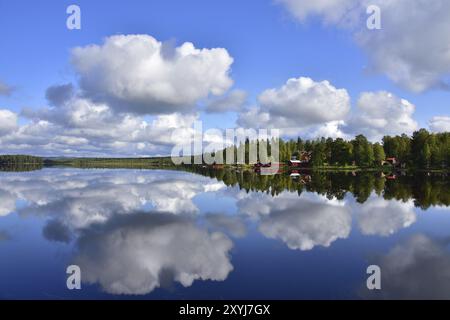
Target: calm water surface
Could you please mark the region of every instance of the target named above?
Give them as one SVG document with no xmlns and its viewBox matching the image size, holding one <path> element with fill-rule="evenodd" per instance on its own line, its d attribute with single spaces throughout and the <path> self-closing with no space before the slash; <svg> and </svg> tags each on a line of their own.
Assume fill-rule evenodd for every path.
<svg viewBox="0 0 450 320">
<path fill-rule="evenodd" d="M 248 172 L 208 171 L 193 173 L 179 171 L 46 169 L 32 172 L 0 173 L 0 299 L 34 298 L 47 299 L 137 299 L 323 299 L 450 298 L 450 184 L 447 176 L 416 176 L 382 177 L 374 173 L 362 175 L 340 174 L 262 177 Z M 380 265 L 382 272 L 382 290 L 375 293 L 366 289 L 367 267 L 373 264 Z M 82 273 L 82 291 L 69 291 L 66 287 L 66 267 L 74 264 L 80 266 Z"/>
</svg>

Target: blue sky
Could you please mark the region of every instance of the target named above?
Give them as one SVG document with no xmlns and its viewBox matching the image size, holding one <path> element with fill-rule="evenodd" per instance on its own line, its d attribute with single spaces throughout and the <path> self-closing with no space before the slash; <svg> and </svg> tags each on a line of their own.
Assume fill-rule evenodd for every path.
<svg viewBox="0 0 450 320">
<path fill-rule="evenodd" d="M 290 78 L 308 77 L 318 82 L 328 80 L 336 89 L 345 88 L 350 96 L 353 114 L 359 95 L 363 92 L 387 91 L 400 98 L 405 99 L 416 106 L 414 117 L 420 127 L 428 127 L 428 121 L 435 116 L 448 116 L 450 92 L 431 88 L 422 92 L 412 92 L 399 85 L 380 72 L 370 72 L 370 56 L 354 40 L 353 32 L 332 24 L 325 25 L 318 14 L 305 21 L 297 19 L 284 4 L 272 0 L 182 1 L 169 0 L 163 1 L 82 1 L 41 1 L 34 3 L 22 0 L 14 1 L 0 0 L 0 36 L 2 43 L 0 54 L 0 81 L 14 88 L 12 95 L 0 95 L 0 109 L 7 109 L 19 114 L 24 107 L 38 110 L 49 105 L 44 96 L 47 88 L 53 85 L 72 83 L 77 87 L 78 76 L 70 61 L 72 48 L 87 46 L 91 44 L 101 45 L 105 38 L 115 35 L 146 34 L 160 41 L 173 41 L 178 46 L 185 42 L 192 42 L 196 48 L 225 48 L 233 59 L 230 76 L 235 84 L 229 90 L 237 89 L 244 90 L 248 93 L 247 106 L 257 105 L 259 95 L 268 88 L 280 88 Z M 235 111 L 223 114 L 200 114 L 206 127 L 233 128 L 239 116 Z M 71 3 L 81 7 L 82 30 L 67 30 L 66 25 L 66 9 Z M 27 124 L 31 119 L 19 117 L 19 125 Z M 155 115 L 147 115 L 144 119 L 153 119 Z"/>
</svg>

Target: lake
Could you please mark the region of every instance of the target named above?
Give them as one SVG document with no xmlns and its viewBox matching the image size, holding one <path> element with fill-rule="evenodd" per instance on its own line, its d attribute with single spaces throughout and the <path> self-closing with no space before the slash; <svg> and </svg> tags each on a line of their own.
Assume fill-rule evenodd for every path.
<svg viewBox="0 0 450 320">
<path fill-rule="evenodd" d="M 321 173 L 287 173 L 274 176 L 262 176 L 249 172 L 200 168 L 184 171 L 110 169 L 45 168 L 35 172 L 0 172 L 0 298 L 5 299 L 345 299 L 450 298 L 450 183 L 448 176 L 440 174 Z M 66 269 L 70 265 L 78 265 L 81 271 L 82 290 L 68 290 Z M 381 290 L 367 290 L 367 267 L 375 264 L 381 268 Z"/>
</svg>

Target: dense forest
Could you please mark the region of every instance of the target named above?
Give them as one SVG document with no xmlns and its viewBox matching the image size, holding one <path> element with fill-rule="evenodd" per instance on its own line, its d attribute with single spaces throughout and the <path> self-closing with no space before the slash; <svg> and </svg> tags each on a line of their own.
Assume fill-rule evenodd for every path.
<svg viewBox="0 0 450 320">
<path fill-rule="evenodd" d="M 0 165 L 18 164 L 29 165 L 33 164 L 38 165 L 42 165 L 43 163 L 43 159 L 39 157 L 32 156 L 26 155 L 0 155 Z"/>
<path fill-rule="evenodd" d="M 26 155 L 0 155 L 0 170 L 5 171 L 28 171 L 37 170 L 42 168 L 44 164 L 44 160 L 42 158 Z"/>
<path fill-rule="evenodd" d="M 352 141 L 347 141 L 341 138 L 334 139 L 330 138 L 323 138 L 315 140 L 302 140 L 301 138 L 289 140 L 279 139 L 280 162 L 285 163 L 294 157 L 298 158 L 303 151 L 310 152 L 312 156 L 309 166 L 314 167 L 334 166 L 343 167 L 349 166 L 366 167 L 379 167 L 386 158 L 396 158 L 398 166 L 414 168 L 439 168 L 448 167 L 450 160 L 450 133 L 430 133 L 422 128 L 410 137 L 404 134 L 399 136 L 386 136 L 382 139 L 382 143 L 372 143 L 363 135 L 358 135 Z M 223 159 L 226 159 L 226 153 L 230 148 L 234 149 L 235 161 L 238 151 L 245 149 L 245 158 L 247 164 L 249 159 L 249 151 L 253 147 L 259 148 L 263 143 L 269 154 L 274 141 L 251 141 L 247 139 L 245 143 L 237 147 L 230 147 L 221 151 Z M 257 161 L 267 161 L 258 157 Z"/>
</svg>

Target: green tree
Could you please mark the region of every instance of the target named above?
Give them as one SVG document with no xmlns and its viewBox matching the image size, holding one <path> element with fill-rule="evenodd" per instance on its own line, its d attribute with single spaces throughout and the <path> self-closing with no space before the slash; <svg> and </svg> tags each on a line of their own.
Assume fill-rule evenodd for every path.
<svg viewBox="0 0 450 320">
<path fill-rule="evenodd" d="M 381 162 L 385 160 L 386 158 L 386 156 L 383 148 L 380 143 L 375 143 L 373 146 L 373 150 L 375 165 L 381 165 Z"/>
<path fill-rule="evenodd" d="M 426 167 L 427 168 L 428 168 L 430 163 L 431 157 L 431 149 L 429 144 L 427 143 L 426 142 L 421 153 L 420 158 L 420 163 Z"/>
<path fill-rule="evenodd" d="M 319 141 L 319 142 L 316 143 L 313 148 L 312 161 L 313 166 L 317 167 L 319 166 L 323 166 L 326 160 L 326 147 L 325 143 Z"/>
<path fill-rule="evenodd" d="M 413 133 L 411 148 L 411 153 L 412 151 L 411 159 L 414 166 L 423 167 L 428 166 L 429 160 L 431 156 L 431 150 L 427 147 L 428 150 L 424 150 L 428 139 L 430 135 L 428 131 L 424 129 L 419 130 Z"/>
<path fill-rule="evenodd" d="M 369 166 L 373 164 L 374 158 L 373 150 L 372 146 L 368 141 L 366 137 L 362 135 L 359 135 L 355 137 L 356 138 L 352 141 L 353 147 L 353 154 L 357 165 L 362 166 Z"/>
</svg>

